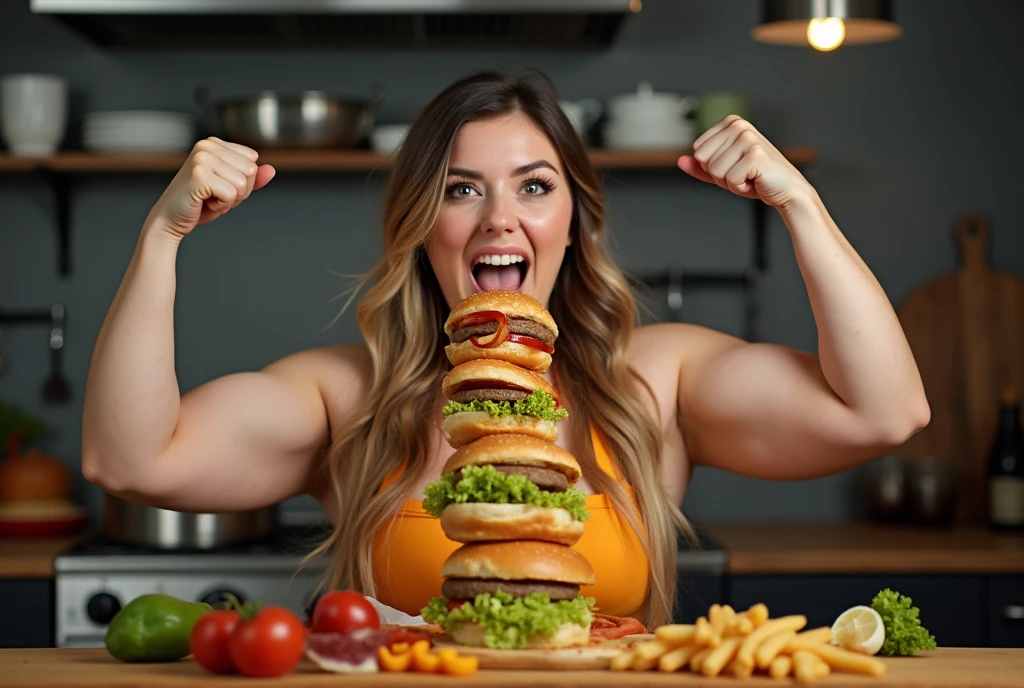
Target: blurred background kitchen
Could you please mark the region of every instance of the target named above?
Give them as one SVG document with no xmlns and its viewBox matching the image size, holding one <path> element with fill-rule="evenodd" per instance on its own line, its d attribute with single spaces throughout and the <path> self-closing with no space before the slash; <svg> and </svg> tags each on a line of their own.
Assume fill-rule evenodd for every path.
<svg viewBox="0 0 1024 688">
<path fill-rule="evenodd" d="M 1024 6 L 1015 0 L 810 2 L 676 0 L 543 2 L 384 2 L 367 14 L 369 3 L 283 2 L 261 16 L 244 1 L 107 3 L 7 0 L 0 3 L 0 436 L 0 505 L 0 588 L 38 622 L 33 633 L 0 631 L 0 644 L 94 644 L 110 615 L 134 593 L 189 579 L 185 594 L 267 596 L 294 570 L 295 557 L 277 558 L 296 528 L 323 520 L 316 503 L 299 498 L 247 518 L 185 518 L 115 503 L 81 478 L 79 462 L 82 398 L 93 343 L 148 212 L 196 139 L 213 133 L 252 144 L 279 169 L 276 179 L 235 211 L 191 235 L 179 252 L 176 309 L 176 368 L 183 391 L 226 373 L 254 369 L 300 348 L 360 341 L 352 309 L 336 320 L 346 275 L 368 270 L 379 254 L 380 201 L 389 156 L 417 111 L 446 84 L 470 70 L 540 68 L 552 77 L 606 179 L 611 233 L 625 269 L 637 277 L 646 320 L 682 320 L 816 352 L 815 325 L 787 231 L 775 212 L 685 176 L 673 163 L 705 126 L 734 111 L 744 114 L 800 167 L 901 313 L 928 385 L 933 424 L 899 452 L 833 477 L 801 482 L 768 482 L 697 468 L 683 510 L 706 528 L 707 550 L 680 555 L 682 617 L 691 600 L 765 601 L 782 611 L 798 596 L 821 601 L 823 625 L 849 602 L 866 604 L 879 587 L 902 585 L 931 616 L 939 644 L 1024 645 L 1024 495 L 1020 445 L 991 460 L 1000 427 L 1020 420 L 1012 405 L 1024 379 L 1024 236 L 1014 194 L 1024 148 L 1015 122 L 1024 102 L 1017 44 Z M 262 106 L 287 126 L 287 98 L 314 90 L 304 111 L 341 112 L 326 129 L 308 128 L 306 143 L 244 123 Z M 11 509 L 34 475 L 69 508 Z M 819 23 L 809 46 L 807 26 L 817 5 L 847 20 Z M 304 588 L 282 601 L 302 606 Z M 236 563 L 251 554 L 244 581 Z M 218 13 L 230 3 L 242 14 Z"/>
</svg>

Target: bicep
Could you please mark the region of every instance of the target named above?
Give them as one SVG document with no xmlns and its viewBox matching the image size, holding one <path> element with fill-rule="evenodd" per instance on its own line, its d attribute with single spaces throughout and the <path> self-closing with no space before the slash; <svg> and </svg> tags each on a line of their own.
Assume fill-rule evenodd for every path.
<svg viewBox="0 0 1024 688">
<path fill-rule="evenodd" d="M 747 342 L 711 331 L 702 331 L 680 367 L 679 412 L 689 455 L 695 464 L 709 466 L 752 477 L 777 480 L 807 479 L 845 470 L 877 452 L 884 444 L 874 443 L 864 423 L 829 386 L 814 355 L 785 346 Z"/>
<path fill-rule="evenodd" d="M 325 352 L 311 351 L 289 356 L 259 371 L 231 374 L 208 382 L 182 395 L 178 423 L 165 454 L 159 458 L 149 501 L 157 500 L 176 510 L 216 511 L 242 510 L 275 503 L 302 493 L 308 488 L 313 467 L 329 442 L 330 431 L 327 410 L 315 370 L 317 365 L 338 365 Z"/>
</svg>

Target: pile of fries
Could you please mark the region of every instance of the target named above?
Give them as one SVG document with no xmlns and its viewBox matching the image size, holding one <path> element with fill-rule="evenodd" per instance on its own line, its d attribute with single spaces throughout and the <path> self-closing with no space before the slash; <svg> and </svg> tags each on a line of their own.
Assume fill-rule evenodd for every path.
<svg viewBox="0 0 1024 688">
<path fill-rule="evenodd" d="M 702 616 L 693 624 L 674 624 L 655 628 L 655 639 L 639 642 L 612 659 L 610 669 L 642 671 L 657 669 L 662 672 L 686 670 L 709 677 L 723 674 L 748 679 L 756 672 L 778 679 L 795 678 L 797 682 L 806 684 L 825 677 L 835 670 L 879 676 L 885 673 L 885 664 L 877 658 L 831 645 L 831 630 L 827 627 L 803 630 L 808 620 L 801 614 L 770 619 L 766 605 L 759 603 L 738 614 L 728 605 L 712 605 L 706 616 Z"/>
</svg>

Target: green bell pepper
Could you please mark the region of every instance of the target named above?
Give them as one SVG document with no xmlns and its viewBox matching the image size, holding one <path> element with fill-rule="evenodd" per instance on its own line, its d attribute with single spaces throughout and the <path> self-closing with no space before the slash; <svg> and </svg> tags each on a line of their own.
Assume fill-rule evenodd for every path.
<svg viewBox="0 0 1024 688">
<path fill-rule="evenodd" d="M 126 662 L 169 662 L 176 661 L 190 654 L 189 639 L 193 625 L 204 614 L 212 610 L 210 604 L 189 602 L 165 595 L 155 594 L 145 594 L 136 598 L 120 610 L 110 623 L 105 638 L 105 645 L 111 656 Z"/>
</svg>

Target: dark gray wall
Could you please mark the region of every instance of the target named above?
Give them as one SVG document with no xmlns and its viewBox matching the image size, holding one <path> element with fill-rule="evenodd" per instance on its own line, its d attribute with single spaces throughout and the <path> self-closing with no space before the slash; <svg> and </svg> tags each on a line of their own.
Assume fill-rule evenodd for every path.
<svg viewBox="0 0 1024 688">
<path fill-rule="evenodd" d="M 1024 238 L 1015 202 L 1023 150 L 1017 124 L 1022 109 L 1019 28 L 1024 21 L 1024 4 L 1013 0 L 902 0 L 896 9 L 907 34 L 896 43 L 842 49 L 832 54 L 760 45 L 747 36 L 758 15 L 756 2 L 647 1 L 614 48 L 599 52 L 446 52 L 423 54 L 388 52 L 184 52 L 132 55 L 105 52 L 27 12 L 27 0 L 5 1 L 0 4 L 0 72 L 51 71 L 68 75 L 75 93 L 74 118 L 91 109 L 165 108 L 198 112 L 191 99 L 194 86 L 206 83 L 218 97 L 270 89 L 324 88 L 337 93 L 362 94 L 375 82 L 385 90 L 378 121 L 407 120 L 446 83 L 473 68 L 538 66 L 554 77 L 566 98 L 609 98 L 649 79 L 657 89 L 691 94 L 720 89 L 738 89 L 751 97 L 754 122 L 778 145 L 814 146 L 821 161 L 806 172 L 846 235 L 875 271 L 891 299 L 899 300 L 920 281 L 955 267 L 957 258 L 950 231 L 957 213 L 976 209 L 993 221 L 993 263 L 1024 272 Z M 191 236 L 180 251 L 176 326 L 177 368 L 183 389 L 225 373 L 256 367 L 299 348 L 358 339 L 350 314 L 328 330 L 342 281 L 334 274 L 366 270 L 378 255 L 379 189 L 362 175 L 283 174 L 238 210 Z M 58 299 L 69 305 L 67 365 L 76 401 L 65 409 L 44 406 L 39 397 L 48 362 L 43 328 L 5 328 L 0 335 L 13 367 L 0 381 L 0 397 L 42 416 L 54 427 L 47 445 L 77 470 L 82 393 L 93 340 L 135 244 L 141 222 L 170 177 L 158 174 L 81 180 L 73 204 L 73 275 L 67 280 L 56 276 L 53 207 L 46 187 L 29 177 L 0 176 L 0 308 L 44 307 Z M 750 207 L 722 190 L 692 182 L 681 173 L 617 173 L 609 183 L 610 222 L 624 265 L 637 270 L 728 268 L 747 262 Z M 700 469 L 684 506 L 692 515 L 718 519 L 844 519 L 859 515 L 855 471 L 811 482 L 771 483 Z M 769 246 L 770 268 L 763 284 L 764 339 L 816 351 L 815 325 L 785 227 L 772 215 Z M 685 319 L 741 333 L 743 300 L 733 296 L 706 292 L 687 298 Z M 97 491 L 80 486 L 91 500 Z"/>
</svg>

